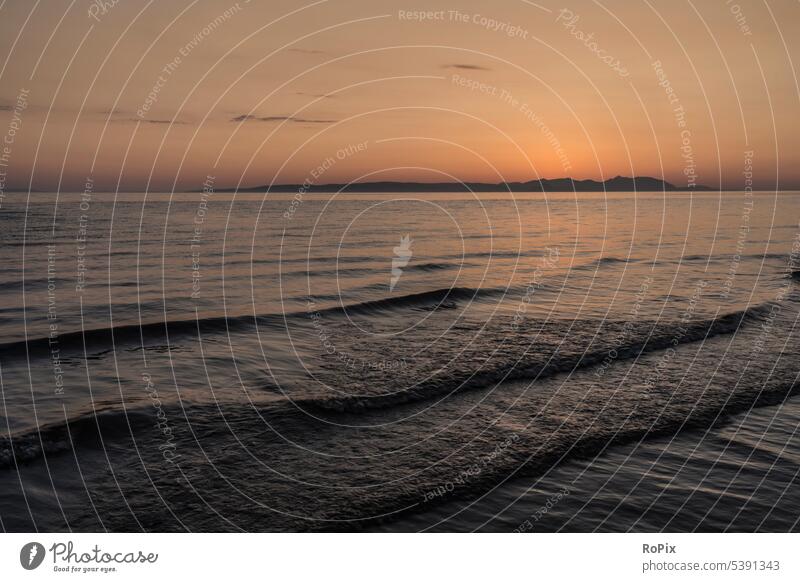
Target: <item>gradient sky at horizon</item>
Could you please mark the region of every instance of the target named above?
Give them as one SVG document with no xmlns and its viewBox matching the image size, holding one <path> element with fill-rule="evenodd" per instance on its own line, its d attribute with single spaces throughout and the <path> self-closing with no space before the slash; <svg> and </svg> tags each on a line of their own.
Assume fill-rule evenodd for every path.
<svg viewBox="0 0 800 582">
<path fill-rule="evenodd" d="M 0 134 L 9 137 L 9 128 L 22 124 L 6 145 L 6 189 L 81 190 L 90 176 L 95 191 L 198 189 L 209 175 L 218 187 L 311 181 L 325 183 L 355 180 L 510 181 L 563 177 L 605 179 L 618 175 L 651 175 L 685 187 L 690 166 L 695 168 L 698 183 L 740 190 L 744 185 L 745 152 L 751 151 L 755 188 L 800 187 L 800 93 L 793 63 L 799 56 L 800 3 L 786 0 L 777 2 L 572 0 L 568 2 L 509 0 L 489 4 L 477 1 L 269 1 L 156 2 L 120 0 L 115 4 L 83 0 L 5 1 L 0 8 Z M 417 21 L 399 12 L 439 11 L 435 20 Z M 28 91 L 21 116 L 18 103 L 21 90 Z M 675 94 L 671 104 L 665 88 L 665 77 Z M 588 46 L 577 33 L 594 35 Z M 616 70 L 599 56 L 618 61 Z"/>
</svg>

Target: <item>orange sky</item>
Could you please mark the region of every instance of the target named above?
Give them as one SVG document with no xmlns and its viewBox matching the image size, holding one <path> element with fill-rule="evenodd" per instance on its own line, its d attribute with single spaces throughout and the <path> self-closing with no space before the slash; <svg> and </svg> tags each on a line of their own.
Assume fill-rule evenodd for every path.
<svg viewBox="0 0 800 582">
<path fill-rule="evenodd" d="M 506 181 L 561 177 L 605 179 L 619 174 L 662 176 L 679 186 L 696 183 L 743 188 L 746 152 L 750 151 L 756 188 L 800 186 L 800 94 L 792 62 L 798 62 L 800 4 L 793 1 L 571 1 L 564 4 L 520 0 L 433 2 L 387 0 L 150 2 L 131 0 L 112 2 L 7 0 L 0 10 L 1 61 L 0 106 L 0 170 L 6 173 L 2 188 L 81 190 L 89 177 L 95 190 L 195 189 L 210 175 L 218 187 L 310 181 L 320 183 L 367 179 Z"/>
</svg>

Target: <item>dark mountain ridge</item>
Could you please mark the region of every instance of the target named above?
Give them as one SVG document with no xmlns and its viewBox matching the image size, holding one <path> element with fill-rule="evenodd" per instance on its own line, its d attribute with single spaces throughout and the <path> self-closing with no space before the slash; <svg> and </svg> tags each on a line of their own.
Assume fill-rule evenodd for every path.
<svg viewBox="0 0 800 582">
<path fill-rule="evenodd" d="M 291 184 L 265 185 L 237 190 L 241 192 L 308 193 L 329 193 L 336 192 L 359 193 L 392 192 L 434 193 L 443 192 L 500 192 L 504 191 L 519 192 L 583 192 L 678 191 L 713 191 L 714 189 L 700 185 L 691 188 L 679 187 L 663 180 L 651 177 L 626 177 L 618 176 L 602 182 L 594 180 L 575 180 L 567 178 L 532 180 L 525 182 L 480 183 L 476 182 L 443 182 L 435 183 L 390 181 L 368 182 L 357 182 L 346 184 Z M 237 189 L 222 189 L 218 191 L 236 191 Z"/>
</svg>

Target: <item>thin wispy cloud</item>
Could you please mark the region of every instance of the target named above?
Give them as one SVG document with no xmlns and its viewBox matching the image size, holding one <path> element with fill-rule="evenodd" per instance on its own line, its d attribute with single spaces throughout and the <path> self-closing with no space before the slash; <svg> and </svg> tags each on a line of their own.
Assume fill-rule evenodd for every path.
<svg viewBox="0 0 800 582">
<path fill-rule="evenodd" d="M 177 120 L 163 119 L 144 119 L 136 117 L 129 117 L 125 118 L 111 119 L 111 123 L 137 123 L 135 122 L 154 125 L 188 125 L 189 122 Z"/>
<path fill-rule="evenodd" d="M 143 118 L 136 116 L 131 112 L 117 109 L 110 110 L 106 108 L 98 113 L 103 116 L 110 116 L 110 123 L 140 123 L 156 125 L 188 125 L 189 121 L 174 119 L 152 118 Z"/>
<path fill-rule="evenodd" d="M 326 51 L 314 49 L 294 48 L 290 48 L 287 52 L 292 52 L 306 54 L 328 54 Z"/>
<path fill-rule="evenodd" d="M 454 64 L 446 64 L 441 68 L 450 69 L 473 70 L 489 71 L 492 69 L 485 67 L 481 66 L 472 64 L 464 64 L 456 63 Z"/>
<path fill-rule="evenodd" d="M 335 120 L 301 118 L 290 116 L 256 116 L 247 114 L 234 117 L 229 121 L 234 122 L 281 122 L 286 121 L 296 123 L 315 123 L 324 124 L 335 123 Z"/>
<path fill-rule="evenodd" d="M 185 121 L 174 120 L 162 119 L 144 119 L 134 118 L 130 121 L 139 121 L 144 123 L 162 125 L 188 125 L 189 123 Z"/>
<path fill-rule="evenodd" d="M 329 94 L 320 93 L 320 94 L 304 92 L 299 91 L 295 94 L 299 95 L 317 98 L 324 98 L 331 99 L 336 97 L 335 95 Z"/>
</svg>

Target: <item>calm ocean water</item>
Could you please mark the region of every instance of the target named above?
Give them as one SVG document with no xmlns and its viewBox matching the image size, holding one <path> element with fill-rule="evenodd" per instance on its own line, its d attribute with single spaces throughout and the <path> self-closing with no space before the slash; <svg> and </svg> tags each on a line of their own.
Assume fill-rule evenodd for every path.
<svg viewBox="0 0 800 582">
<path fill-rule="evenodd" d="M 262 531 L 355 529 L 544 531 L 641 530 L 796 530 L 800 508 L 798 420 L 798 283 L 791 273 L 800 269 L 800 193 L 729 193 L 698 193 L 341 195 L 123 194 L 8 194 L 0 209 L 0 382 L 0 526 L 7 530 L 239 530 Z"/>
</svg>

